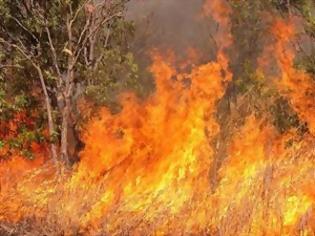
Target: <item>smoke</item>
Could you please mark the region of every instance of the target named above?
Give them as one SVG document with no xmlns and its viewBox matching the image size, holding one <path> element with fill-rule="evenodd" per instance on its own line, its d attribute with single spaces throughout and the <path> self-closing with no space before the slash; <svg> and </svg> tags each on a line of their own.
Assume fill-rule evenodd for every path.
<svg viewBox="0 0 315 236">
<path fill-rule="evenodd" d="M 194 49 L 203 60 L 208 60 L 214 57 L 215 53 L 215 44 L 211 36 L 215 33 L 217 25 L 214 21 L 207 17 L 203 16 L 202 12 L 203 8 L 204 0 L 152 0 L 148 1 L 142 0 L 131 0 L 128 6 L 127 15 L 128 19 L 133 20 L 135 23 L 136 28 L 135 37 L 132 47 L 137 57 L 143 60 L 145 56 L 152 48 L 156 48 L 160 51 L 164 52 L 170 49 L 179 57 L 185 58 L 189 52 L 190 49 Z"/>
</svg>

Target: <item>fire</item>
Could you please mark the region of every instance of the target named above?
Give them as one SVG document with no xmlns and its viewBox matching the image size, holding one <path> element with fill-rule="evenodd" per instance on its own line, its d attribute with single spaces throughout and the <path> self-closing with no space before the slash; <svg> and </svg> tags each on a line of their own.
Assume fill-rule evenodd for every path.
<svg viewBox="0 0 315 236">
<path fill-rule="evenodd" d="M 212 17 L 215 21 L 219 23 L 219 28 L 216 37 L 217 42 L 220 49 L 226 49 L 230 46 L 232 45 L 233 39 L 231 32 L 231 27 L 230 16 L 232 11 L 227 2 L 226 1 L 218 0 L 206 0 L 203 6 L 203 11 L 204 15 L 208 16 L 212 16 Z"/>
<path fill-rule="evenodd" d="M 106 211 L 109 202 L 125 202 L 126 206 L 123 210 L 128 212 L 141 213 L 152 204 L 156 202 L 163 205 L 169 205 L 168 214 L 175 214 L 181 211 L 186 204 L 193 198 L 195 194 L 208 188 L 207 177 L 207 169 L 210 164 L 212 150 L 209 141 L 219 130 L 213 116 L 216 102 L 223 95 L 226 82 L 231 79 L 230 75 L 224 78 L 222 76 L 222 66 L 217 63 L 210 63 L 196 68 L 189 74 L 178 74 L 172 66 L 158 55 L 154 55 L 154 61 L 150 71 L 155 75 L 156 91 L 154 95 L 144 102 L 137 101 L 132 95 L 128 94 L 123 97 L 123 110 L 118 114 L 113 116 L 106 110 L 101 111 L 100 117 L 90 123 L 87 128 L 87 132 L 84 137 L 86 147 L 82 154 L 82 158 L 79 168 L 79 175 L 89 174 L 95 177 L 102 175 L 110 193 L 103 204 L 97 203 L 93 211 Z M 139 201 L 137 196 L 141 194 L 147 196 Z"/>
<path fill-rule="evenodd" d="M 36 171 L 37 168 L 41 168 L 45 162 L 45 157 L 47 154 L 47 149 L 45 144 L 39 144 L 33 141 L 28 144 L 30 150 L 34 155 L 32 160 L 25 158 L 17 149 L 10 149 L 8 144 L 6 144 L 0 148 L 0 198 L 3 205 L 0 208 L 0 221 L 10 218 L 11 221 L 18 221 L 24 214 L 20 210 L 22 206 L 22 203 L 25 199 L 21 196 L 17 196 L 14 188 L 22 182 L 25 174 L 31 171 Z M 18 112 L 14 116 L 10 121 L 6 122 L 1 121 L 0 126 L 1 130 L 0 135 L 1 140 L 7 141 L 16 137 L 18 128 L 17 124 L 21 122 L 31 127 L 32 123 L 31 121 L 24 112 Z M 25 189 L 29 192 L 30 188 Z"/>
<path fill-rule="evenodd" d="M 34 168 L 40 167 L 45 161 L 45 156 L 47 152 L 46 146 L 37 143 L 33 141 L 27 144 L 29 148 L 34 155 L 33 160 L 28 160 L 22 156 L 22 154 L 15 149 L 11 150 L 8 144 L 3 145 L 0 149 L 0 188 L 3 192 L 11 181 L 18 181 L 22 179 L 22 174 Z M 23 111 L 15 114 L 13 118 L 10 121 L 6 122 L 1 121 L 0 126 L 0 140 L 8 141 L 9 140 L 16 137 L 18 132 L 18 128 L 17 124 L 22 122 L 32 127 L 32 122 Z"/>
<path fill-rule="evenodd" d="M 31 220 L 33 229 L 40 230 L 40 236 L 52 233 L 63 235 L 220 235 L 311 235 L 315 230 L 313 209 L 315 200 L 315 185 L 314 154 L 314 139 L 310 134 L 301 139 L 293 129 L 282 135 L 269 123 L 252 115 L 246 118 L 244 125 L 234 133 L 228 146 L 228 154 L 219 171 L 219 182 L 215 192 L 211 192 L 209 174 L 214 152 L 213 141 L 220 129 L 215 116 L 217 103 L 224 95 L 227 85 L 232 79 L 232 74 L 228 68 L 229 61 L 225 51 L 233 43 L 230 37 L 229 20 L 230 10 L 223 1 L 206 1 L 205 13 L 215 12 L 213 16 L 223 29 L 218 32 L 219 49 L 216 61 L 193 67 L 190 71 L 183 71 L 188 63 L 182 63 L 179 69 L 174 62 L 174 54 L 165 55 L 153 49 L 150 69 L 156 84 L 156 91 L 145 100 L 141 100 L 131 93 L 126 93 L 121 96 L 122 111 L 114 115 L 106 108 L 102 108 L 86 125 L 82 137 L 85 147 L 80 155 L 81 159 L 72 172 L 60 177 L 54 175 L 55 171 L 51 163 L 46 163 L 34 173 L 30 172 L 14 178 L 13 183 L 4 178 L 7 170 L 14 166 L 14 170 L 31 169 L 30 162 L 18 157 L 0 165 L 1 182 L 0 199 L 0 221 L 8 224 Z M 315 104 L 313 98 L 309 95 L 309 91 L 315 91 L 310 77 L 293 67 L 294 53 L 289 47 L 289 43 L 294 35 L 294 26 L 277 20 L 272 31 L 276 40 L 275 49 L 275 59 L 278 63 L 281 71 L 280 91 L 289 89 L 288 97 L 301 118 L 309 123 L 310 131 L 314 134 L 315 123 L 310 115 L 312 110 L 306 108 Z M 32 164 L 36 166 L 42 164 L 40 157 Z M 197 57 L 192 49 L 189 62 Z M 296 87 L 298 81 L 303 81 L 300 87 Z M 37 153 L 44 153 L 38 149 Z"/>
<path fill-rule="evenodd" d="M 313 117 L 315 110 L 315 86 L 314 79 L 310 75 L 305 72 L 298 70 L 294 67 L 295 51 L 293 45 L 295 36 L 297 32 L 295 24 L 296 24 L 292 19 L 289 23 L 285 22 L 279 19 L 274 25 L 272 32 L 276 40 L 275 48 L 276 58 L 281 71 L 281 80 L 279 84 L 280 90 L 288 96 L 293 106 L 293 107 L 297 112 L 302 120 L 307 122 L 311 133 L 315 135 L 315 120 Z"/>
</svg>

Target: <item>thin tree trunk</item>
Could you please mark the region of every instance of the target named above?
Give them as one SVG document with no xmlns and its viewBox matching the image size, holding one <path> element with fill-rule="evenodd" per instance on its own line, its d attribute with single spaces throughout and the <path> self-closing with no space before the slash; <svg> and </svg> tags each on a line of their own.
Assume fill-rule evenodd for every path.
<svg viewBox="0 0 315 236">
<path fill-rule="evenodd" d="M 62 111 L 62 117 L 61 138 L 61 153 L 62 161 L 63 161 L 65 165 L 70 166 L 69 155 L 68 149 L 69 147 L 69 134 L 68 136 L 70 117 L 70 113 L 72 109 L 72 106 L 71 97 L 73 93 L 73 79 L 74 75 L 71 62 L 70 61 L 68 70 L 67 75 L 65 78 L 64 98 L 64 107 Z"/>
<path fill-rule="evenodd" d="M 72 34 L 72 25 L 71 16 L 67 14 L 67 25 L 68 41 L 68 45 L 67 50 L 69 51 L 66 76 L 64 78 L 65 85 L 62 92 L 63 94 L 64 103 L 64 107 L 62 111 L 61 138 L 61 158 L 65 165 L 69 167 L 70 163 L 68 154 L 68 131 L 70 115 L 71 103 L 71 98 L 73 87 L 72 89 L 73 83 L 73 69 L 74 63 L 73 46 L 72 41 L 73 43 Z"/>
<path fill-rule="evenodd" d="M 40 80 L 45 99 L 45 104 L 48 120 L 48 126 L 50 138 L 53 137 L 55 130 L 55 126 L 52 114 L 52 109 L 49 96 L 47 90 L 43 75 L 41 68 L 38 65 L 34 64 L 33 65 L 37 70 Z M 57 156 L 57 149 L 55 144 L 53 143 L 51 143 L 51 153 L 52 157 L 56 164 L 58 159 Z"/>
<path fill-rule="evenodd" d="M 62 161 L 65 163 L 63 164 L 69 165 L 68 146 L 68 130 L 69 124 L 70 112 L 71 102 L 69 97 L 66 97 L 65 100 L 65 105 L 62 112 L 62 118 L 61 137 L 61 151 Z"/>
</svg>

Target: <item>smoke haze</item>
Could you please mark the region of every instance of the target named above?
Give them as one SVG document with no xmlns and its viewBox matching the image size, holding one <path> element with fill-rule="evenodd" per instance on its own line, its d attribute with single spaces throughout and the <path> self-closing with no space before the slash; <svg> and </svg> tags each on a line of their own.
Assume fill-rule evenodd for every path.
<svg viewBox="0 0 315 236">
<path fill-rule="evenodd" d="M 148 1 L 140 0 L 132 0 L 129 4 L 127 14 L 128 18 L 134 21 L 137 29 L 133 45 L 133 49 L 138 56 L 143 57 L 150 49 L 155 48 L 162 50 L 166 50 L 171 49 L 175 52 L 177 56 L 185 57 L 187 50 L 193 48 L 207 60 L 215 54 L 215 49 L 214 44 L 211 40 L 211 36 L 216 30 L 217 24 L 212 20 L 203 16 L 202 12 L 203 0 L 197 0 L 193 1 L 189 0 L 152 0 Z"/>
</svg>

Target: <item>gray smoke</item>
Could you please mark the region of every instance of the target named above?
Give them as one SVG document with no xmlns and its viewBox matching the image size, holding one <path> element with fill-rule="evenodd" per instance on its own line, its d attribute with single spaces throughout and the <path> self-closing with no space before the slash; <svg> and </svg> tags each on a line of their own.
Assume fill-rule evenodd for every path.
<svg viewBox="0 0 315 236">
<path fill-rule="evenodd" d="M 135 22 L 136 28 L 135 38 L 133 43 L 132 48 L 138 58 L 145 60 L 147 52 L 153 48 L 156 48 L 163 52 L 168 49 L 172 50 L 180 57 L 185 57 L 188 48 L 193 48 L 202 54 L 204 60 L 208 60 L 214 56 L 215 50 L 215 44 L 211 39 L 211 35 L 215 34 L 216 24 L 213 20 L 202 16 L 202 10 L 203 0 L 131 0 L 128 5 L 127 17 Z"/>
</svg>

